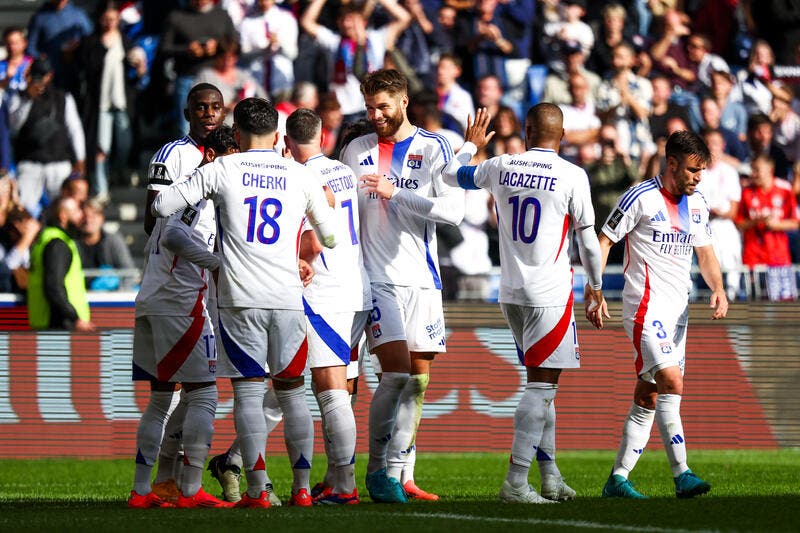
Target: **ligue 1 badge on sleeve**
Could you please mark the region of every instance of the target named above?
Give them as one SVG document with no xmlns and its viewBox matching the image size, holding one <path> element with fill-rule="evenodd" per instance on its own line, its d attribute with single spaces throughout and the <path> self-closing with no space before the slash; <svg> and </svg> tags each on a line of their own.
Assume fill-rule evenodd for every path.
<svg viewBox="0 0 800 533">
<path fill-rule="evenodd" d="M 612 230 L 616 229 L 622 219 L 624 215 L 620 209 L 615 209 L 613 213 L 608 218 L 607 224 Z"/>
</svg>

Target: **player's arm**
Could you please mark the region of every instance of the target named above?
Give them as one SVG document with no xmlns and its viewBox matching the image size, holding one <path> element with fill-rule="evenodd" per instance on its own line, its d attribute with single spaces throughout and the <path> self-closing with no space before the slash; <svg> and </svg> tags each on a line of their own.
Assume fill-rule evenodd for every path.
<svg viewBox="0 0 800 533">
<path fill-rule="evenodd" d="M 376 187 L 373 191 L 368 188 L 369 192 L 376 192 L 383 198 L 390 201 L 419 216 L 429 220 L 457 225 L 463 220 L 465 207 L 464 194 L 460 189 L 449 187 L 443 187 L 438 192 L 436 197 L 423 197 L 409 190 L 396 187 L 383 176 L 367 175 L 361 179 L 366 183 L 368 182 L 363 179 L 371 176 L 377 179 Z"/>
<path fill-rule="evenodd" d="M 477 167 L 467 165 L 480 148 L 484 147 L 494 135 L 494 131 L 487 133 L 486 129 L 492 117 L 485 108 L 478 108 L 474 123 L 471 116 L 467 116 L 467 127 L 465 131 L 465 142 L 453 158 L 447 164 L 442 173 L 443 182 L 454 187 L 460 187 L 467 190 L 480 188 L 475 184 L 474 178 Z"/>
<path fill-rule="evenodd" d="M 311 265 L 324 249 L 317 236 L 315 231 L 310 227 L 302 233 L 299 248 L 299 267 L 300 277 L 304 287 L 309 285 L 314 275 L 314 271 Z"/>
<path fill-rule="evenodd" d="M 198 217 L 199 213 L 189 206 L 185 211 L 184 216 L 171 218 L 165 228 L 160 241 L 163 246 L 179 256 L 201 267 L 211 271 L 218 269 L 220 265 L 220 260 L 218 256 L 208 251 L 207 247 L 200 244 L 192 235 L 192 226 L 187 217 Z"/>
<path fill-rule="evenodd" d="M 196 169 L 188 179 L 173 185 L 159 193 L 153 202 L 150 212 L 156 217 L 166 217 L 194 205 L 204 198 L 209 199 L 216 193 L 216 174 L 213 169 L 217 166 L 212 163 Z"/>
<path fill-rule="evenodd" d="M 710 299 L 710 307 L 715 310 L 711 318 L 714 320 L 723 318 L 726 316 L 729 305 L 724 287 L 723 280 L 719 264 L 712 245 L 708 245 L 696 247 L 694 249 L 697 256 L 698 264 L 699 269 L 704 280 L 712 292 Z"/>
<path fill-rule="evenodd" d="M 598 329 L 603 329 L 603 318 L 610 318 L 608 311 L 607 303 L 602 295 L 602 291 L 596 291 L 592 285 L 592 276 L 599 275 L 602 281 L 602 273 L 605 268 L 610 250 L 614 243 L 609 236 L 602 232 L 596 237 L 597 249 L 593 251 L 589 249 L 587 259 L 590 263 L 589 269 L 584 259 L 586 251 L 581 244 L 586 245 L 588 232 L 593 234 L 593 229 L 589 227 L 576 232 L 579 244 L 579 253 L 581 257 L 581 261 L 589 277 L 589 281 L 586 285 L 584 291 L 584 298 L 586 318 Z M 598 254 L 596 258 L 590 256 Z M 593 265 L 591 261 L 598 261 Z M 593 273 L 589 274 L 591 269 Z"/>
<path fill-rule="evenodd" d="M 322 188 L 318 186 L 309 186 L 307 190 L 307 204 L 306 213 L 310 221 L 318 235 L 319 241 L 324 247 L 331 248 L 335 247 L 337 243 L 336 234 L 337 222 L 334 209 L 329 205 L 328 200 Z M 314 183 L 316 179 L 310 179 L 307 183 Z"/>
<path fill-rule="evenodd" d="M 172 185 L 175 168 L 174 167 L 175 158 L 159 161 L 157 153 L 152 159 L 148 169 L 148 178 L 144 225 L 145 232 L 150 236 L 155 226 L 156 220 L 151 211 L 153 202 L 158 195 L 160 191 Z M 167 165 L 170 164 L 173 168 Z"/>
</svg>

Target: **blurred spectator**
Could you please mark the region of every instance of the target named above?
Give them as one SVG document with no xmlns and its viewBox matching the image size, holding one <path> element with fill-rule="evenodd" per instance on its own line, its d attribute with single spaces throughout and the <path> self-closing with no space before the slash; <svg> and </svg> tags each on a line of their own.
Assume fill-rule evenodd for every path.
<svg viewBox="0 0 800 533">
<path fill-rule="evenodd" d="M 517 134 L 505 135 L 507 136 L 496 137 L 493 141 L 493 152 L 495 155 L 508 154 L 512 155 L 524 153 L 526 151 L 525 142 L 521 135 Z"/>
<path fill-rule="evenodd" d="M 489 208 L 490 194 L 484 189 L 465 191 L 465 213 L 464 218 L 457 228 L 461 236 L 461 241 L 450 248 L 450 256 L 451 264 L 458 272 L 456 285 L 458 289 L 456 296 L 461 295 L 467 299 L 484 300 L 488 297 L 488 280 L 486 276 L 491 272 L 492 264 L 489 254 L 489 240 L 485 228 L 489 218 Z"/>
<path fill-rule="evenodd" d="M 41 229 L 41 225 L 21 206 L 16 189 L 16 182 L 7 175 L 0 177 L 0 292 L 16 292 L 27 288 L 27 270 L 30 265 L 30 249 L 31 245 Z"/>
<path fill-rule="evenodd" d="M 0 175 L 12 170 L 13 162 L 13 157 L 11 143 L 11 134 L 8 111 L 8 98 L 4 95 L 4 91 L 0 88 Z"/>
<path fill-rule="evenodd" d="M 92 23 L 84 10 L 74 5 L 68 0 L 48 0 L 31 18 L 28 28 L 28 54 L 33 57 L 46 56 L 53 66 L 55 85 L 76 95 L 78 91 L 78 71 L 74 67 L 74 54 L 78 47 L 81 39 L 92 33 Z"/>
<path fill-rule="evenodd" d="M 447 118 L 443 121 L 445 126 L 460 132 L 466 129 L 467 117 L 474 114 L 475 107 L 470 93 L 460 86 L 457 82 L 462 73 L 461 60 L 453 55 L 445 54 L 440 57 L 436 71 L 436 90 L 438 95 L 439 107 L 442 113 L 455 119 L 456 124 L 452 125 L 447 124 Z"/>
<path fill-rule="evenodd" d="M 360 90 L 360 82 L 353 72 L 353 67 L 356 49 L 360 45 L 367 47 L 366 61 L 367 65 L 366 70 L 370 72 L 383 66 L 387 40 L 395 42 L 400 33 L 407 27 L 411 19 L 407 11 L 396 2 L 388 0 L 376 0 L 392 16 L 392 21 L 380 28 L 367 28 L 367 21 L 360 7 L 353 4 L 343 4 L 337 18 L 338 34 L 317 22 L 326 0 L 312 0 L 300 20 L 302 28 L 332 56 L 334 68 L 330 87 L 335 92 L 346 121 L 354 120 L 364 115 L 364 102 Z"/>
<path fill-rule="evenodd" d="M 668 119 L 674 117 L 680 117 L 686 124 L 690 124 L 689 112 L 687 107 L 671 101 L 672 91 L 672 86 L 666 76 L 658 75 L 651 79 L 652 91 L 652 109 L 649 118 L 649 124 L 652 136 L 654 140 L 667 137 L 667 131 L 666 124 Z"/>
<path fill-rule="evenodd" d="M 96 199 L 86 202 L 83 206 L 83 221 L 80 238 L 77 243 L 83 269 L 131 269 L 136 268 L 127 246 L 121 236 L 116 233 L 108 233 L 102 228 L 105 222 L 104 205 Z M 116 290 L 121 288 L 121 277 L 116 275 L 102 275 L 104 276 L 86 278 L 86 287 L 91 290 Z M 125 288 L 132 284 L 128 283 Z"/>
<path fill-rule="evenodd" d="M 638 76 L 632 70 L 635 58 L 633 49 L 628 43 L 621 43 L 614 48 L 613 53 L 614 72 L 612 77 L 603 81 L 598 90 L 597 107 L 600 115 L 616 126 L 619 139 L 618 147 L 628 147 L 627 155 L 636 162 L 644 160 L 655 151 L 648 121 L 652 102 L 652 86 L 649 80 Z"/>
<path fill-rule="evenodd" d="M 757 114 L 750 117 L 747 126 L 747 147 L 749 151 L 747 160 L 751 162 L 755 160 L 759 155 L 767 155 L 772 162 L 772 169 L 774 176 L 786 180 L 790 180 L 791 164 L 784 152 L 774 139 L 773 125 L 768 116 L 761 114 Z"/>
<path fill-rule="evenodd" d="M 239 29 L 241 41 L 242 62 L 247 65 L 253 75 L 270 94 L 289 94 L 294 84 L 294 61 L 298 55 L 298 40 L 299 28 L 295 16 L 288 10 L 276 5 L 276 0 L 256 0 L 256 12 L 243 20 Z"/>
<path fill-rule="evenodd" d="M 254 78 L 250 72 L 237 66 L 239 55 L 239 44 L 235 38 L 224 37 L 220 40 L 214 60 L 211 66 L 202 68 L 195 79 L 193 84 L 209 83 L 217 87 L 220 91 L 224 99 L 226 111 L 225 124 L 231 126 L 233 122 L 233 109 L 238 102 L 246 98 L 255 97 L 267 98 L 267 93 L 259 81 Z"/>
<path fill-rule="evenodd" d="M 729 300 L 735 301 L 740 283 L 740 270 L 742 263 L 742 252 L 741 235 L 734 222 L 738 214 L 741 197 L 741 186 L 737 169 L 726 162 L 724 158 L 724 139 L 719 130 L 705 130 L 703 136 L 711 155 L 711 160 L 703 174 L 702 179 L 696 190 L 704 195 L 710 210 L 709 230 L 711 230 L 713 247 L 722 271 L 725 275 L 725 284 Z"/>
<path fill-rule="evenodd" d="M 81 205 L 89 199 L 89 187 L 88 180 L 83 176 L 78 173 L 73 172 L 62 182 L 59 197 L 67 197 L 75 199 L 78 204 Z"/>
<path fill-rule="evenodd" d="M 93 194 L 107 202 L 111 166 L 109 160 L 113 161 L 116 172 L 120 177 L 119 182 L 124 185 L 130 185 L 130 157 L 133 133 L 132 122 L 135 115 L 136 91 L 136 81 L 128 77 L 130 66 L 128 58 L 134 44 L 119 31 L 120 17 L 119 8 L 115 2 L 109 2 L 100 15 L 97 31 L 82 41 L 78 54 L 84 90 L 82 110 L 88 157 L 87 170 Z"/>
<path fill-rule="evenodd" d="M 503 96 L 503 91 L 500 80 L 495 75 L 488 75 L 480 78 L 477 82 L 475 90 L 475 99 L 476 106 L 486 108 L 491 118 L 487 131 L 494 131 L 494 121 L 502 102 Z"/>
<path fill-rule="evenodd" d="M 464 83 L 471 87 L 476 80 L 486 75 L 493 74 L 503 81 L 503 87 L 506 92 L 517 92 L 524 83 L 527 69 L 530 64 L 528 57 L 531 44 L 532 25 L 534 14 L 534 3 L 530 0 L 520 0 L 513 2 L 494 0 L 476 0 L 473 9 L 462 11 L 459 16 L 457 34 L 460 40 L 458 52 L 464 63 Z"/>
<path fill-rule="evenodd" d="M 723 72 L 727 70 L 730 73 L 730 67 L 724 59 L 710 51 L 711 44 L 708 36 L 696 33 L 692 33 L 687 39 L 686 44 L 687 56 L 691 64 L 695 65 L 696 71 L 697 82 L 693 84 L 690 83 L 690 88 L 696 91 L 706 91 L 710 89 L 711 85 L 711 73 L 715 71 Z"/>
<path fill-rule="evenodd" d="M 436 133 L 444 137 L 448 141 L 454 152 L 460 148 L 464 141 L 462 136 L 457 132 L 444 126 L 443 124 L 442 113 L 438 106 L 438 99 L 433 95 L 429 93 L 421 93 L 412 96 L 409 106 L 409 118 L 412 124 L 431 132 Z"/>
<path fill-rule="evenodd" d="M 556 49 L 565 46 L 579 46 L 586 57 L 590 53 L 595 41 L 594 33 L 589 25 L 581 20 L 586 12 L 586 0 L 566 0 L 560 2 L 561 15 L 560 20 L 546 24 L 544 30 L 545 35 L 550 38 Z"/>
<path fill-rule="evenodd" d="M 728 70 L 719 70 L 711 72 L 711 86 L 710 95 L 715 100 L 721 111 L 720 120 L 720 126 L 735 133 L 743 142 L 746 137 L 748 115 L 744 106 L 739 100 L 739 96 L 734 93 L 734 85 L 732 76 Z"/>
<path fill-rule="evenodd" d="M 224 38 L 231 39 L 237 38 L 232 22 L 227 13 L 215 5 L 214 0 L 190 0 L 188 8 L 175 10 L 170 13 L 166 21 L 160 47 L 165 57 L 174 59 L 175 83 L 172 108 L 177 118 L 177 131 L 181 134 L 187 130 L 189 125 L 182 113 L 190 89 L 194 84 L 194 79 L 202 68 L 212 66 L 219 44 Z"/>
<path fill-rule="evenodd" d="M 598 137 L 601 123 L 595 112 L 595 106 L 588 83 L 583 75 L 577 73 L 570 76 L 569 88 L 572 104 L 564 104 L 560 105 L 564 118 L 563 122 L 565 132 L 561 154 L 565 158 L 574 163 L 578 160 L 579 149 L 582 145 L 595 143 Z"/>
<path fill-rule="evenodd" d="M 800 0 L 750 0 L 745 3 L 756 26 L 756 36 L 768 41 L 777 55 L 777 59 L 780 64 L 795 64 L 794 50 L 800 43 Z"/>
<path fill-rule="evenodd" d="M 709 129 L 718 130 L 721 134 L 725 142 L 725 150 L 723 155 L 723 159 L 734 167 L 738 167 L 740 163 L 747 159 L 748 152 L 746 146 L 735 132 L 726 128 L 721 125 L 721 110 L 716 100 L 710 97 L 707 97 L 701 100 L 700 108 L 701 116 L 704 129 Z"/>
<path fill-rule="evenodd" d="M 689 126 L 681 117 L 675 116 L 666 120 L 666 135 L 657 139 L 655 143 L 656 148 L 655 153 L 648 157 L 644 166 L 643 179 L 649 179 L 661 174 L 666 170 L 666 145 L 667 139 L 672 133 L 689 129 Z"/>
<path fill-rule="evenodd" d="M 428 45 L 428 40 L 435 30 L 433 23 L 428 19 L 421 0 L 402 0 L 402 4 L 411 16 L 411 21 L 407 28 L 397 37 L 396 42 L 387 41 L 387 53 L 391 50 L 398 50 L 406 60 L 409 65 L 411 71 L 426 87 L 434 87 L 434 65 L 438 64 L 441 54 L 437 54 L 435 61 L 431 56 L 431 51 Z M 416 88 L 412 89 L 409 85 L 410 92 L 414 93 Z"/>
<path fill-rule="evenodd" d="M 598 160 L 585 166 L 590 182 L 592 201 L 595 212 L 595 225 L 599 232 L 615 205 L 618 197 L 626 190 L 638 181 L 637 168 L 618 145 L 619 141 L 616 128 L 611 125 L 605 125 L 600 128 L 599 140 L 601 155 Z M 609 264 L 621 264 L 625 246 L 615 245 L 609 253 Z"/>
<path fill-rule="evenodd" d="M 624 30 L 627 13 L 624 7 L 618 3 L 609 3 L 602 9 L 602 24 L 598 27 L 594 46 L 586 62 L 588 68 L 601 76 L 609 74 L 613 71 L 612 58 L 613 48 L 624 41 L 631 41 L 624 35 Z"/>
<path fill-rule="evenodd" d="M 81 260 L 74 238 L 77 234 L 83 221 L 83 215 L 80 207 L 73 198 L 58 198 L 50 207 L 47 225 L 39 234 L 31 249 L 31 267 L 28 281 L 27 298 L 30 328 L 35 329 L 65 329 L 77 331 L 94 331 L 94 326 L 90 321 L 90 312 Z"/>
<path fill-rule="evenodd" d="M 586 55 L 579 46 L 572 45 L 562 47 L 562 53 L 564 57 L 563 69 L 549 72 L 546 77 L 543 100 L 557 105 L 566 104 L 572 104 L 568 87 L 568 82 L 571 75 L 578 74 L 582 75 L 588 84 L 594 100 L 596 100 L 602 79 L 596 73 L 589 70 L 584 66 Z"/>
<path fill-rule="evenodd" d="M 320 97 L 317 111 L 321 119 L 322 135 L 322 149 L 324 154 L 328 157 L 335 157 L 336 140 L 343 122 L 343 117 L 339 103 L 334 93 L 326 93 Z"/>
<path fill-rule="evenodd" d="M 27 42 L 23 28 L 16 26 L 11 26 L 4 29 L 2 37 L 3 45 L 6 50 L 6 58 L 0 62 L 0 91 L 5 90 L 10 92 L 23 91 L 26 85 L 25 76 L 28 69 L 34 58 L 25 53 Z"/>
<path fill-rule="evenodd" d="M 502 105 L 498 110 L 496 117 L 494 119 L 494 127 L 495 135 L 486 148 L 486 152 L 489 157 L 502 154 L 505 148 L 504 140 L 514 135 L 520 135 L 522 132 L 522 126 L 515 112 L 510 108 Z"/>
<path fill-rule="evenodd" d="M 797 231 L 799 224 L 797 216 L 797 204 L 788 182 L 775 179 L 773 163 L 767 155 L 759 154 L 752 163 L 751 184 L 742 191 L 742 197 L 736 223 L 743 234 L 743 264 L 752 269 L 755 265 L 765 265 L 769 267 L 788 267 L 792 263 L 787 231 Z M 771 276 L 768 272 L 768 291 L 771 295 L 771 299 L 782 299 L 780 290 L 776 291 L 773 286 L 782 284 L 781 278 L 788 272 L 777 269 Z M 793 275 L 791 284 L 796 292 Z M 777 292 L 778 296 L 772 296 Z"/>
<path fill-rule="evenodd" d="M 747 69 L 739 72 L 739 82 L 745 107 L 749 115 L 760 113 L 770 114 L 772 107 L 772 101 L 774 97 L 791 98 L 791 92 L 779 81 L 774 79 L 772 69 L 775 63 L 774 54 L 768 42 L 759 39 L 753 44 Z"/>
<path fill-rule="evenodd" d="M 773 98 L 772 110 L 769 117 L 773 125 L 774 142 L 784 153 L 792 166 L 793 183 L 800 187 L 800 115 L 791 108 L 791 100 L 777 95 Z M 800 194 L 800 188 L 794 188 L 796 194 Z"/>
<path fill-rule="evenodd" d="M 653 60 L 653 66 L 656 71 L 668 76 L 673 85 L 685 89 L 695 82 L 697 78 L 697 66 L 691 62 L 687 54 L 686 41 L 691 32 L 687 15 L 679 10 L 669 8 L 665 11 L 662 19 L 663 27 L 657 38 L 650 48 L 650 54 Z"/>
<path fill-rule="evenodd" d="M 85 168 L 85 140 L 81 122 L 73 96 L 52 85 L 53 71 L 47 59 L 36 59 L 28 70 L 26 92 L 12 95 L 9 105 L 9 115 L 14 151 L 17 162 L 17 178 L 22 205 L 35 217 L 41 212 L 40 201 L 45 190 L 50 199 L 56 198 L 63 180 L 74 170 L 82 174 Z"/>
</svg>

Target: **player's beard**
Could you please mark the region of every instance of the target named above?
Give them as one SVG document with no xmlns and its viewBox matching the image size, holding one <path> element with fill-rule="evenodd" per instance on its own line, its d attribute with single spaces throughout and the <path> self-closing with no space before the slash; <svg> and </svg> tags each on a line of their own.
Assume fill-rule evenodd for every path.
<svg viewBox="0 0 800 533">
<path fill-rule="evenodd" d="M 404 120 L 402 109 L 398 109 L 395 115 L 390 116 L 385 114 L 384 115 L 385 122 L 381 125 L 377 124 L 374 120 L 372 123 L 379 138 L 384 138 L 391 137 L 398 131 Z"/>
</svg>

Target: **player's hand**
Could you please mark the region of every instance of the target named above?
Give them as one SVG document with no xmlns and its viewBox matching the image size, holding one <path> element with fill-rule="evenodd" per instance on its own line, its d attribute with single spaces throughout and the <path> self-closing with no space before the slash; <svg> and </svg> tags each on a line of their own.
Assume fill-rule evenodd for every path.
<svg viewBox="0 0 800 533">
<path fill-rule="evenodd" d="M 586 283 L 584 290 L 584 294 L 585 314 L 587 319 L 595 328 L 600 329 L 604 328 L 603 318 L 610 318 L 607 305 L 601 290 L 594 290 Z"/>
<path fill-rule="evenodd" d="M 93 323 L 89 321 L 78 319 L 74 325 L 74 332 L 95 332 L 95 327 Z"/>
<path fill-rule="evenodd" d="M 719 289 L 712 292 L 710 299 L 710 308 L 714 310 L 711 318 L 714 320 L 725 318 L 729 307 L 729 303 L 724 289 Z"/>
<path fill-rule="evenodd" d="M 465 141 L 472 142 L 479 149 L 483 148 L 491 139 L 495 134 L 494 130 L 487 134 L 486 131 L 491 120 L 491 116 L 486 108 L 477 108 L 474 123 L 470 114 L 467 118 L 467 127 L 465 131 Z"/>
<path fill-rule="evenodd" d="M 298 262 L 299 273 L 301 281 L 306 288 L 311 282 L 313 278 L 315 273 L 312 267 L 303 259 L 299 259 Z"/>
<path fill-rule="evenodd" d="M 369 193 L 375 193 L 381 198 L 387 200 L 392 198 L 395 188 L 394 184 L 386 178 L 386 176 L 375 174 L 366 174 L 361 177 L 361 188 L 366 190 Z"/>
</svg>

